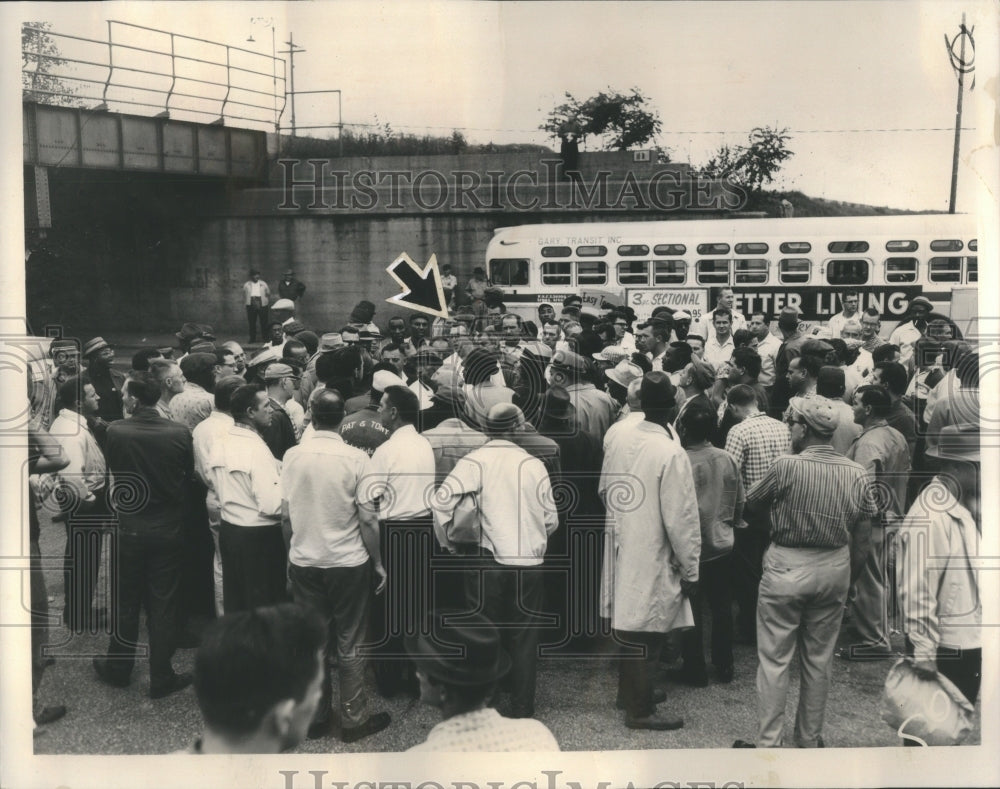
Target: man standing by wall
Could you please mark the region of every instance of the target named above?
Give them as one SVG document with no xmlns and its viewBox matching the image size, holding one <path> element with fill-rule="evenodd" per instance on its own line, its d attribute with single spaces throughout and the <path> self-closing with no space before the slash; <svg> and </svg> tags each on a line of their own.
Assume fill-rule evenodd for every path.
<svg viewBox="0 0 1000 789">
<path fill-rule="evenodd" d="M 170 663 L 176 646 L 185 526 L 194 463 L 191 434 L 185 427 L 158 415 L 155 408 L 161 392 L 154 378 L 147 373 L 134 375 L 126 384 L 126 398 L 137 400 L 130 419 L 113 424 L 108 428 L 107 456 L 114 487 L 111 500 L 118 501 L 117 561 L 113 569 L 117 580 L 116 626 L 108 646 L 106 658 L 95 657 L 92 664 L 101 682 L 121 688 L 128 684 L 134 664 L 139 631 L 140 606 L 145 608 L 149 635 L 150 697 L 156 700 L 189 686 L 193 678 L 189 673 L 177 674 Z"/>
<path fill-rule="evenodd" d="M 857 577 L 868 554 L 869 520 L 879 512 L 872 480 L 861 466 L 836 453 L 829 444 L 838 417 L 826 399 L 810 396 L 792 398 L 785 419 L 790 429 L 793 454 L 778 458 L 758 483 L 747 492 L 747 506 L 770 511 L 771 543 L 765 556 L 757 609 L 759 726 L 756 743 L 758 747 L 781 747 L 791 661 L 797 649 L 801 673 L 799 701 L 794 733 L 796 746 L 806 748 L 823 747 L 822 731 L 834 650 L 851 581 Z M 738 740 L 735 747 L 747 747 L 747 743 Z"/>
<path fill-rule="evenodd" d="M 268 284 L 261 279 L 261 272 L 255 269 L 250 271 L 250 278 L 243 284 L 242 288 L 249 332 L 249 342 L 254 345 L 257 341 L 257 326 L 259 322 L 262 339 L 267 337 L 267 327 L 269 316 L 269 308 L 270 290 Z"/>
<path fill-rule="evenodd" d="M 290 269 L 285 271 L 284 275 L 278 286 L 279 298 L 296 301 L 303 296 L 306 289 L 305 284 L 295 278 L 293 270 Z"/>
<path fill-rule="evenodd" d="M 341 740 L 350 743 L 388 727 L 391 718 L 385 712 L 369 715 L 365 678 L 366 662 L 358 651 L 366 636 L 373 594 L 383 593 L 387 577 L 381 561 L 377 513 L 357 505 L 358 488 L 365 483 L 369 460 L 363 451 L 346 445 L 337 431 L 344 414 L 344 402 L 335 390 L 320 390 L 311 401 L 312 423 L 315 432 L 302 445 L 288 449 L 282 471 L 283 529 L 289 549 L 289 577 L 295 602 L 315 608 L 324 618 L 329 634 L 327 653 L 336 650 L 340 688 Z M 323 696 L 308 734 L 313 739 L 332 730 L 332 685 L 328 670 L 324 672 Z"/>
</svg>

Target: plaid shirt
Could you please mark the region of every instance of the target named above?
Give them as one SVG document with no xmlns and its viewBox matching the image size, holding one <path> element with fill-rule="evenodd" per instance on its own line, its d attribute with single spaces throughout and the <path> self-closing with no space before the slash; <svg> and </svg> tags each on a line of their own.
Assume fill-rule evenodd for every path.
<svg viewBox="0 0 1000 789">
<path fill-rule="evenodd" d="M 881 511 L 873 478 L 862 466 L 838 453 L 829 445 L 809 446 L 800 453 L 779 458 L 756 485 L 747 492 L 747 503 L 769 503 L 771 508 L 771 541 L 781 546 L 795 548 L 838 548 L 848 544 L 850 535 L 860 519 L 877 517 Z"/>
<path fill-rule="evenodd" d="M 758 411 L 733 427 L 728 434 L 725 449 L 736 461 L 740 469 L 744 487 L 747 491 L 762 478 L 773 465 L 778 456 L 790 453 L 790 435 L 788 427 L 782 422 L 767 416 L 765 413 Z"/>
</svg>

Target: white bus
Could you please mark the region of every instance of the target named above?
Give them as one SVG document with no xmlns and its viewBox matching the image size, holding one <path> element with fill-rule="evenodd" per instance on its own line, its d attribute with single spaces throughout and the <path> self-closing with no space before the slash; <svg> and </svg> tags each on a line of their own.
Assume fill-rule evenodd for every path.
<svg viewBox="0 0 1000 789">
<path fill-rule="evenodd" d="M 709 219 L 524 225 L 496 229 L 486 251 L 486 271 L 493 283 L 504 289 L 507 308 L 526 319 L 537 320 L 537 305 L 548 301 L 559 309 L 562 298 L 579 293 L 590 306 L 628 303 L 643 320 L 660 304 L 690 312 L 695 319 L 714 306 L 719 289 L 730 286 L 736 293 L 735 308 L 745 315 L 760 309 L 774 316 L 786 305 L 799 308 L 805 321 L 820 324 L 841 310 L 840 292 L 852 288 L 861 294 L 861 309 L 876 307 L 882 315 L 884 331 L 891 330 L 906 310 L 910 299 L 921 293 L 935 304 L 935 311 L 952 318 L 962 328 L 976 316 L 953 314 L 953 291 L 978 287 L 976 218 L 966 215 L 937 214 L 863 217 Z M 958 301 L 975 305 L 975 298 Z"/>
</svg>

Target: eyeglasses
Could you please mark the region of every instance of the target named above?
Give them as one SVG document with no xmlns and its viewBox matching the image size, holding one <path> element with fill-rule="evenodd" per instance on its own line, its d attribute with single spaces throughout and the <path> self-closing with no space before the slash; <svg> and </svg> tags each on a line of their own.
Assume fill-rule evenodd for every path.
<svg viewBox="0 0 1000 789">
<path fill-rule="evenodd" d="M 614 326 L 619 327 L 627 327 L 627 323 L 623 322 L 616 322 L 615 321 Z"/>
<path fill-rule="evenodd" d="M 784 421 L 786 425 L 804 424 L 804 421 L 802 420 L 791 418 L 785 418 Z"/>
</svg>

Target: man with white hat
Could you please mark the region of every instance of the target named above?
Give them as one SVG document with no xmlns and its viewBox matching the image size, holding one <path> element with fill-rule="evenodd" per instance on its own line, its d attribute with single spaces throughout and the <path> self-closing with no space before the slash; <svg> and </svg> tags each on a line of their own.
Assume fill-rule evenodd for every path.
<svg viewBox="0 0 1000 789">
<path fill-rule="evenodd" d="M 755 746 L 738 739 L 734 747 L 781 747 L 791 663 L 797 648 L 801 673 L 799 701 L 794 731 L 795 745 L 805 748 L 823 747 L 822 730 L 834 652 L 850 584 L 858 577 L 869 553 L 870 521 L 881 512 L 874 483 L 863 467 L 834 451 L 829 442 L 838 424 L 838 414 L 826 398 L 810 395 L 792 398 L 783 418 L 791 433 L 792 454 L 778 457 L 759 481 L 747 491 L 746 506 L 770 512 L 770 544 L 765 554 L 757 608 L 758 671 L 757 678 L 759 721 Z"/>
</svg>

